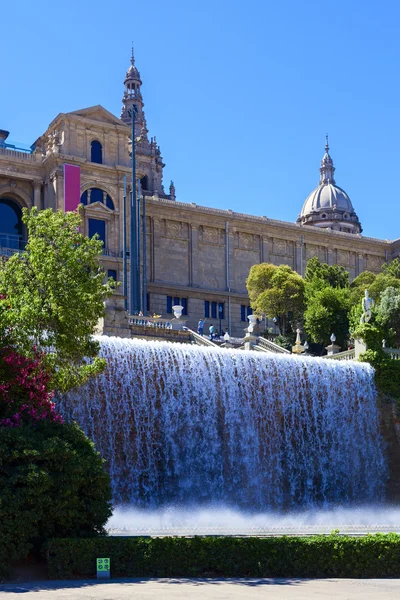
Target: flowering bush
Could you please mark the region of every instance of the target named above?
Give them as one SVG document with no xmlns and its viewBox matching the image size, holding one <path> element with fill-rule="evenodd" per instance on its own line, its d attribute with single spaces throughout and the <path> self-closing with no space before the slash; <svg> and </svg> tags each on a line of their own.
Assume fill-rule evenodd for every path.
<svg viewBox="0 0 400 600">
<path fill-rule="evenodd" d="M 52 400 L 54 393 L 48 389 L 51 376 L 44 366 L 42 356 L 38 354 L 32 358 L 24 357 L 12 348 L 2 348 L 0 352 L 0 426 L 15 427 L 27 423 L 34 423 L 43 420 L 62 423 L 62 417 L 55 411 L 55 405 Z"/>
</svg>

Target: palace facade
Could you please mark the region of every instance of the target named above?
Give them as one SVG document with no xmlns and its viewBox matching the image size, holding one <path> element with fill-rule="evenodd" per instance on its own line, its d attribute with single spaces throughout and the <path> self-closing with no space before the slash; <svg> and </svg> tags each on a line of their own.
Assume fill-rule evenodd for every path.
<svg viewBox="0 0 400 600">
<path fill-rule="evenodd" d="M 163 186 L 163 160 L 155 137 L 149 138 L 141 90 L 142 82 L 133 58 L 126 74 L 121 117 L 117 117 L 99 105 L 67 113 L 59 113 L 28 151 L 7 143 L 8 132 L 0 129 L 0 254 L 7 255 L 23 247 L 26 236 L 21 219 L 21 207 L 64 209 L 64 164 L 80 166 L 81 203 L 84 207 L 84 228 L 87 235 L 98 233 L 104 243 L 103 264 L 109 275 L 122 282 L 123 274 L 123 211 L 124 177 L 131 178 L 131 126 L 130 109 L 135 105 L 136 173 L 146 204 L 146 269 L 147 291 L 145 311 L 170 318 L 173 304 L 182 304 L 187 325 L 195 329 L 199 319 L 205 317 L 219 329 L 220 324 L 234 336 L 242 336 L 250 312 L 245 282 L 252 265 L 262 262 L 288 265 L 303 275 L 308 260 L 315 256 L 329 264 L 339 264 L 346 268 L 352 279 L 365 270 L 379 272 L 382 265 L 400 254 L 400 242 L 363 237 L 361 225 L 348 196 L 335 182 L 335 170 L 327 142 L 320 168 L 320 183 L 306 200 L 297 222 L 292 223 L 200 206 L 189 202 L 177 202 L 172 181 L 167 195 Z M 111 335 L 130 335 L 122 284 L 108 304 L 104 332 Z"/>
</svg>

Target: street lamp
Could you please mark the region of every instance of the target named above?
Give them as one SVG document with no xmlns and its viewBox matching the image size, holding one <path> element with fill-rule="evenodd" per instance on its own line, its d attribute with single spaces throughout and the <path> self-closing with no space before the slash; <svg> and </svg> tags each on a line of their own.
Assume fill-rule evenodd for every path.
<svg viewBox="0 0 400 600">
<path fill-rule="evenodd" d="M 223 309 L 222 304 L 219 304 L 218 310 L 219 316 L 219 323 L 220 321 L 219 328 L 219 333 L 221 337 L 222 329 L 222 313 Z"/>
</svg>

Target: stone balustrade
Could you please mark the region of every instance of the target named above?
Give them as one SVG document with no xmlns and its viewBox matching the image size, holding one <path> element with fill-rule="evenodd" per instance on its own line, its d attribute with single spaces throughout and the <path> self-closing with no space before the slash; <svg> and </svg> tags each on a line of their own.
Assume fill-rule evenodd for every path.
<svg viewBox="0 0 400 600">
<path fill-rule="evenodd" d="M 344 360 L 346 361 L 351 360 L 355 360 L 355 349 L 352 349 L 334 354 L 326 355 L 321 358 L 332 360 L 340 360 L 338 361 Z"/>
</svg>

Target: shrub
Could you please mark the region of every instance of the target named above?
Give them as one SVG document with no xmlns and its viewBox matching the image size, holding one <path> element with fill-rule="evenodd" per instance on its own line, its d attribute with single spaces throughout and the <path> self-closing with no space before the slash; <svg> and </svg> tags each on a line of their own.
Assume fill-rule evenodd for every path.
<svg viewBox="0 0 400 600">
<path fill-rule="evenodd" d="M 205 537 L 183 538 L 137 538 L 115 537 L 96 539 L 54 539 L 49 542 L 47 551 L 49 572 L 51 578 L 90 577 L 96 573 L 96 557 L 111 557 L 111 577 L 308 577 L 398 577 L 400 573 L 400 534 L 379 534 L 358 538 L 354 538 L 333 534 L 328 536 L 315 536 L 306 538 L 286 537 L 262 538 Z"/>
<path fill-rule="evenodd" d="M 46 538 L 59 536 L 91 536 L 104 534 L 104 526 L 111 514 L 111 493 L 109 477 L 104 469 L 103 461 L 95 450 L 93 444 L 75 424 L 63 424 L 41 421 L 36 424 L 0 428 L 0 518 L 1 528 L 0 551 L 0 570 L 4 572 L 9 562 L 26 556 L 32 545 L 40 546 Z"/>
<path fill-rule="evenodd" d="M 25 357 L 11 348 L 3 348 L 0 352 L 0 426 L 12 427 L 20 426 L 24 423 L 32 423 L 42 420 L 46 420 L 62 423 L 62 417 L 55 411 L 55 405 L 52 400 L 53 392 L 49 391 L 50 373 L 45 369 L 42 356 L 37 354 L 33 357 Z"/>
</svg>

